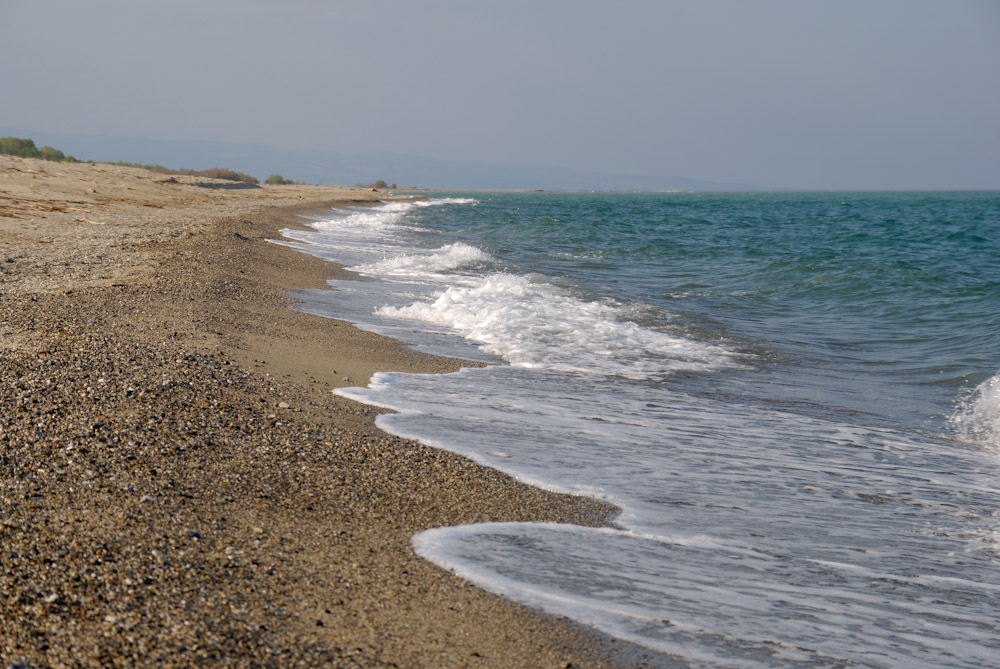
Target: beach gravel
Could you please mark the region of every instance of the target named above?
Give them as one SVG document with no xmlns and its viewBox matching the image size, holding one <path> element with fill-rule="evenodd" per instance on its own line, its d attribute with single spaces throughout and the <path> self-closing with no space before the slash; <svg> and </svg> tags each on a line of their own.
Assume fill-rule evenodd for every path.
<svg viewBox="0 0 1000 669">
<path fill-rule="evenodd" d="M 539 520 L 601 525 L 611 509 L 586 500 L 539 491 L 462 458 L 382 433 L 373 426 L 378 411 L 331 394 L 347 377 L 364 384 L 375 370 L 449 371 L 461 363 L 414 353 L 383 337 L 291 309 L 294 290 L 318 289 L 337 270 L 324 262 L 268 241 L 298 220 L 295 214 L 388 196 L 358 189 L 292 186 L 229 190 L 131 168 L 0 158 L 0 667 L 235 666 L 288 667 L 635 666 L 654 662 L 642 652 L 476 589 L 413 554 L 409 537 L 423 528 L 480 521 Z"/>
</svg>

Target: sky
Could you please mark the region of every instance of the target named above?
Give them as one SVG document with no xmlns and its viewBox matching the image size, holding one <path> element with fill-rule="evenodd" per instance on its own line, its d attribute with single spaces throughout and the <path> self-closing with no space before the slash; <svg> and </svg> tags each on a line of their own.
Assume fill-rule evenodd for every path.
<svg viewBox="0 0 1000 669">
<path fill-rule="evenodd" d="M 592 172 L 667 175 L 781 188 L 848 189 L 1000 188 L 1000 0 L 397 0 L 87 0 L 0 0 L 0 125 L 52 133 L 228 142 L 342 153 L 388 152 L 483 163 L 562 166 Z"/>
</svg>

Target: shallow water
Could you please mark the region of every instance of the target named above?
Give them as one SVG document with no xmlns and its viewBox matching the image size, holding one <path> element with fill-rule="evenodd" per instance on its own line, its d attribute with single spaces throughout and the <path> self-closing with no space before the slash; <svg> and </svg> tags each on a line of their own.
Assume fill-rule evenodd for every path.
<svg viewBox="0 0 1000 669">
<path fill-rule="evenodd" d="M 433 529 L 414 538 L 418 553 L 489 589 L 704 666 L 988 666 L 1000 651 L 1000 534 L 1000 197 L 996 194 L 535 194 L 463 196 L 332 214 L 307 232 L 287 232 L 303 250 L 350 266 L 365 279 L 306 294 L 303 309 L 350 320 L 434 352 L 507 363 L 443 376 L 378 374 L 368 389 L 345 389 L 342 394 L 399 411 L 378 419 L 384 429 L 466 455 L 539 486 L 598 497 L 622 509 L 611 530 L 525 523 Z"/>
</svg>

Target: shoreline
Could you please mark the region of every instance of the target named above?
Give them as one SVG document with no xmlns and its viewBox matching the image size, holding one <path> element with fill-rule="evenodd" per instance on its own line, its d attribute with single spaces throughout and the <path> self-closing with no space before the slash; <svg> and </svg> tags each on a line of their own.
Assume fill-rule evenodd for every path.
<svg viewBox="0 0 1000 669">
<path fill-rule="evenodd" d="M 2 380 L 0 402 L 9 409 L 0 424 L 0 591 L 0 655 L 6 663 L 180 666 L 208 662 L 232 664 L 402 666 L 640 666 L 648 652 L 480 590 L 414 555 L 409 537 L 425 528 L 484 521 L 541 520 L 600 526 L 612 509 L 592 500 L 540 491 L 452 454 L 385 434 L 373 426 L 378 410 L 332 394 L 337 385 L 357 385 L 375 371 L 434 372 L 473 364 L 417 353 L 388 338 L 293 309 L 291 291 L 324 287 L 336 266 L 297 250 L 267 241 L 300 221 L 297 215 L 386 197 L 363 189 L 293 186 L 232 190 L 166 180 L 136 168 L 58 164 L 4 157 L 0 164 L 0 253 Z"/>
</svg>

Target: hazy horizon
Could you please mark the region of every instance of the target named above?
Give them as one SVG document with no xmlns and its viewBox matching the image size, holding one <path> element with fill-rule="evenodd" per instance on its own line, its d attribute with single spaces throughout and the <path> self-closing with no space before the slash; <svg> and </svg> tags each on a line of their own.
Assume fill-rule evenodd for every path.
<svg viewBox="0 0 1000 669">
<path fill-rule="evenodd" d="M 0 59 L 6 64 L 0 125 L 46 133 L 264 145 L 278 149 L 343 154 L 396 153 L 439 160 L 497 165 L 556 166 L 587 173 L 655 175 L 799 190 L 986 190 L 1000 188 L 1000 4 L 983 0 L 897 0 L 824 3 L 789 0 L 687 2 L 509 2 L 501 6 L 450 0 L 352 3 L 291 0 L 280 5 L 256 0 L 193 1 L 97 0 L 90 2 L 8 0 L 0 6 Z"/>
</svg>

